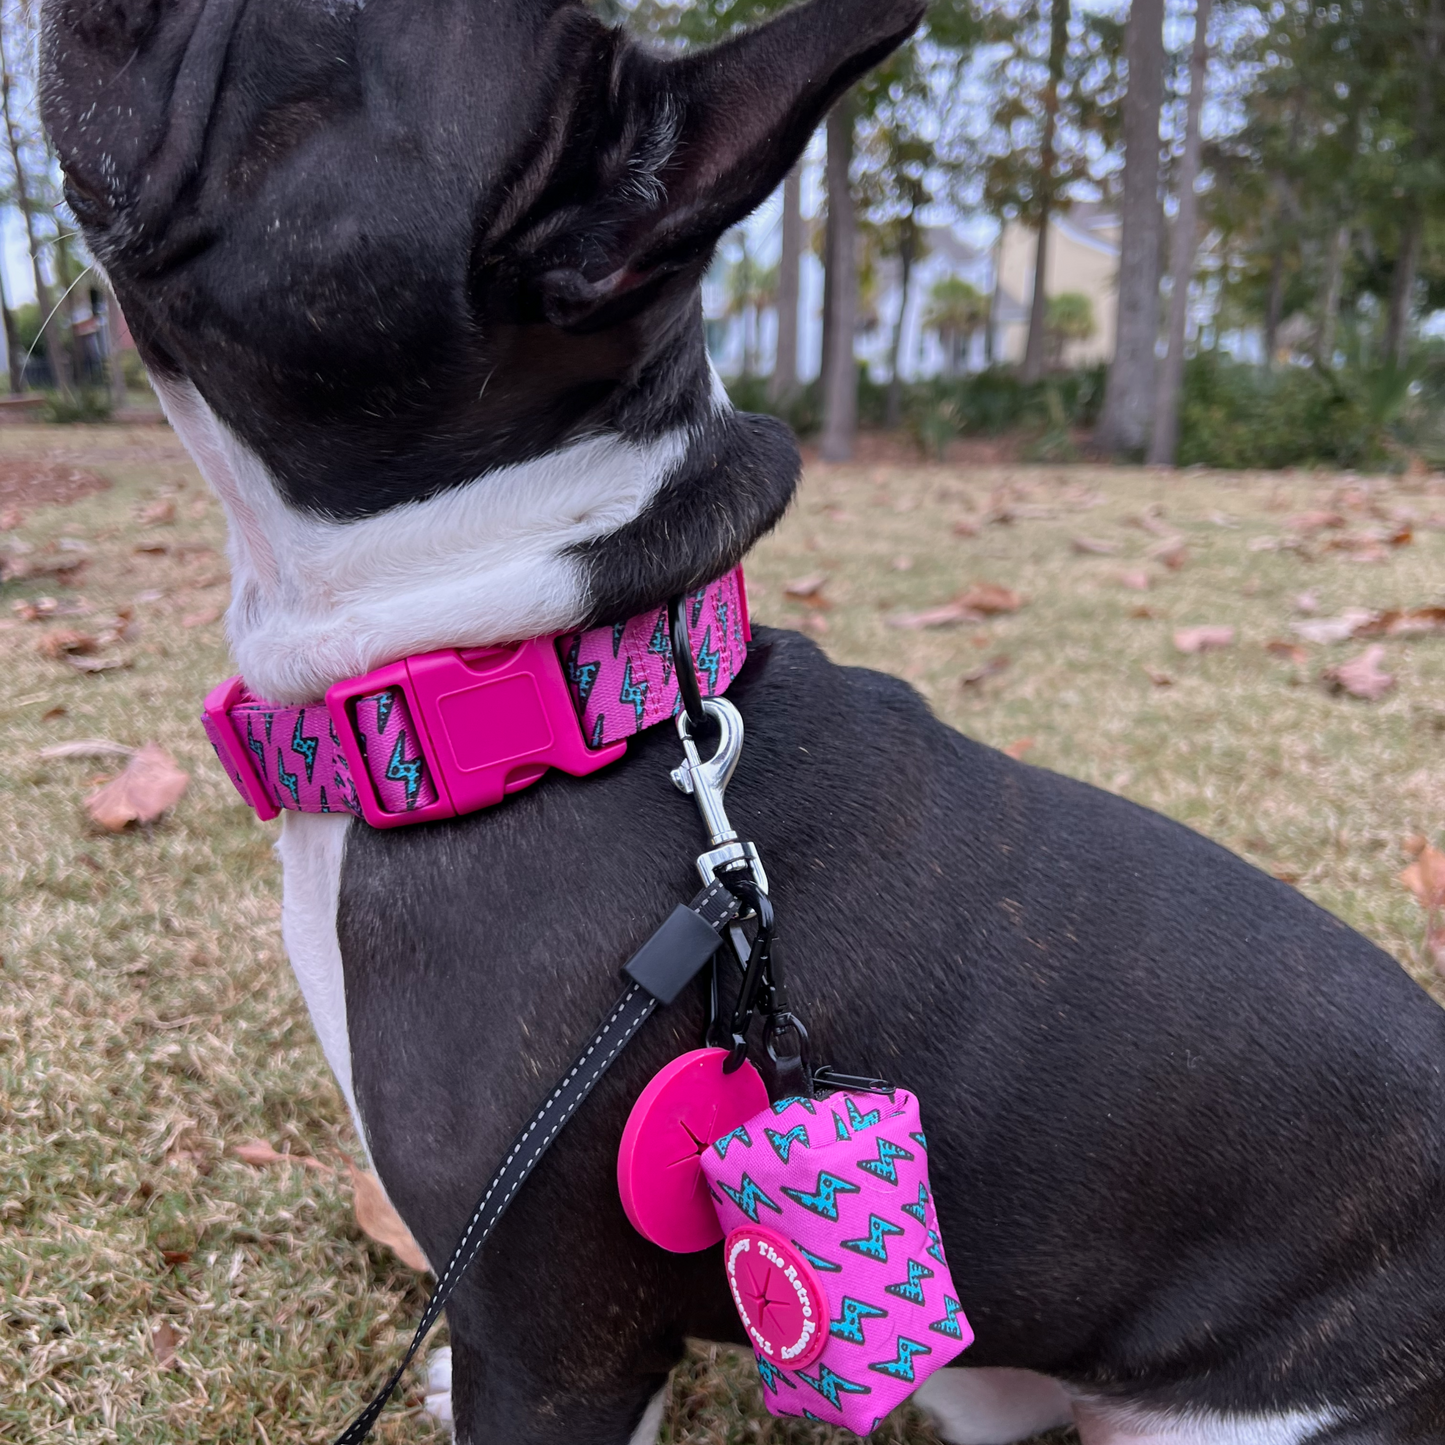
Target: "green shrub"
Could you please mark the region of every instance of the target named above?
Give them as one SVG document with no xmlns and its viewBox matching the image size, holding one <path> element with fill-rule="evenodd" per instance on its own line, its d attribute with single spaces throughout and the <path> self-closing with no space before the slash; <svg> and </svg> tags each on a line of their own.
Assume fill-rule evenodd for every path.
<svg viewBox="0 0 1445 1445">
<path fill-rule="evenodd" d="M 47 393 L 44 415 L 44 421 L 57 424 L 90 423 L 107 420 L 111 414 L 112 406 L 109 392 L 91 389 L 84 389 L 68 395 L 59 392 Z"/>
<path fill-rule="evenodd" d="M 1387 418 L 1370 414 L 1366 379 L 1309 367 L 1289 366 L 1271 370 L 1204 353 L 1187 364 L 1181 408 L 1180 466 L 1198 464 L 1231 469 L 1270 468 L 1324 464 L 1353 468 L 1377 465 L 1385 458 Z"/>
</svg>

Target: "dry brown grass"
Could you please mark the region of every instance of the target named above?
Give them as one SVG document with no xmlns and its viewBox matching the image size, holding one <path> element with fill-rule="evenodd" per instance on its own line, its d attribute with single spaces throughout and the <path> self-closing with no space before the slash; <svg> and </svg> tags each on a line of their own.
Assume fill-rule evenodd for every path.
<svg viewBox="0 0 1445 1445">
<path fill-rule="evenodd" d="M 63 538 L 90 549 L 86 568 L 65 587 L 45 572 L 0 587 L 0 733 L 7 765 L 0 777 L 0 979 L 0 1320 L 0 1438 L 21 1441 L 314 1441 L 339 1424 L 385 1375 L 421 1306 L 422 1282 L 357 1234 L 342 1177 L 295 1166 L 254 1170 L 228 1151 L 256 1136 L 335 1166 L 355 1145 L 281 953 L 272 833 L 238 806 L 195 724 L 200 694 L 228 669 L 216 613 L 227 597 L 219 516 L 169 432 L 73 429 L 0 431 L 0 460 L 31 458 L 98 470 L 114 488 L 31 516 L 17 533 L 32 563 L 65 555 Z M 1445 534 L 1425 528 L 1378 565 L 1250 548 L 1251 538 L 1283 535 L 1286 518 L 1329 497 L 1339 479 L 1225 477 L 1053 468 L 972 472 L 862 468 L 812 472 L 794 514 L 749 567 L 757 617 L 789 625 L 824 617 L 823 643 L 841 660 L 886 667 L 916 682 L 947 720 L 998 746 L 1033 739 L 1028 759 L 1113 788 L 1181 818 L 1281 874 L 1375 938 L 1433 987 L 1419 944 L 1423 920 L 1396 878 L 1407 833 L 1438 834 L 1445 803 L 1445 642 L 1387 643 L 1397 691 L 1374 706 L 1327 695 L 1315 674 L 1359 648 L 1311 648 L 1304 663 L 1272 657 L 1263 644 L 1286 635 L 1294 593 L 1313 588 L 1325 610 L 1439 602 Z M 180 807 L 156 826 L 114 835 L 97 832 L 81 805 L 103 763 L 39 760 L 42 746 L 83 736 L 164 743 L 194 776 Z M 818 1445 L 818 1431 L 761 1417 L 749 1362 L 705 1349 L 678 1371 L 667 1430 L 670 1441 Z M 976 580 L 1006 584 L 1030 598 L 1018 614 L 935 632 L 898 632 L 885 619 L 942 602 Z M 90 676 L 35 649 L 47 631 L 90 628 L 130 606 L 138 631 L 101 651 L 130 665 Z M 1373 485 L 1348 512 L 1350 529 L 1383 523 L 1370 509 L 1445 512 L 1439 493 Z M 1143 556 L 1160 539 L 1125 522 L 1156 503 L 1187 540 L 1189 559 L 1177 574 Z M 1183 658 L 1169 643 L 1175 625 L 1231 623 L 1241 640 L 1225 652 Z M 439 1439 L 413 1386 L 377 1439 Z M 823 571 L 831 610 L 817 612 L 783 598 L 786 581 Z M 21 622 L 11 604 L 49 596 L 84 611 Z M 925 1445 L 925 1427 L 905 1416 L 881 1433 L 896 1445 Z M 1144 565 L 1160 579 L 1146 595 L 1121 589 L 1116 573 Z M 1115 557 L 1075 555 L 1075 534 L 1119 543 Z M 1008 667 L 969 687 L 959 680 L 1004 653 Z M 1156 687 L 1146 665 L 1175 679 Z"/>
</svg>

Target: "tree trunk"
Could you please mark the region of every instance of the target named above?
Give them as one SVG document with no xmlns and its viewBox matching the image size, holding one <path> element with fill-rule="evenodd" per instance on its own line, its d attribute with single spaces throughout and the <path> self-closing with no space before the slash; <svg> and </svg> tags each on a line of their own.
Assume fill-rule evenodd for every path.
<svg viewBox="0 0 1445 1445">
<path fill-rule="evenodd" d="M 1059 92 L 1067 51 L 1069 14 L 1069 0 L 1051 0 L 1050 24 L 1049 78 L 1044 97 L 1044 128 L 1041 142 L 1038 184 L 1038 224 L 1033 291 L 1022 375 L 1024 382 L 1036 382 L 1042 373 L 1047 343 L 1047 265 L 1050 223 L 1054 204 L 1055 139 L 1059 106 Z"/>
<path fill-rule="evenodd" d="M 997 313 L 1001 284 L 1001 270 L 1004 228 L 1006 223 L 1000 220 L 1000 233 L 994 249 L 993 282 L 989 297 L 985 327 L 984 359 L 986 368 L 992 368 L 996 360 L 996 339 Z"/>
<path fill-rule="evenodd" d="M 0 266 L 0 310 L 3 314 L 4 335 L 6 347 L 9 391 L 13 395 L 20 395 L 23 389 L 23 351 L 21 347 L 15 315 L 10 305 L 4 283 L 3 266 Z"/>
<path fill-rule="evenodd" d="M 1386 363 L 1402 367 L 1406 361 L 1409 339 L 1409 326 L 1424 225 L 1423 214 L 1417 205 L 1403 222 L 1402 237 L 1394 268 L 1383 351 Z"/>
<path fill-rule="evenodd" d="M 1395 262 L 1383 349 L 1386 363 L 1403 366 L 1407 357 L 1410 320 L 1425 220 L 1421 206 L 1416 201 L 1402 219 L 1401 239 Z M 1415 118 L 1415 148 L 1417 159 L 1427 163 L 1431 160 L 1427 141 L 1442 35 L 1442 0 L 1430 0 L 1426 18 L 1423 51 L 1424 64 L 1421 68 Z"/>
<path fill-rule="evenodd" d="M 802 161 L 785 178 L 783 189 L 782 238 L 777 299 L 777 316 L 778 332 L 775 365 L 770 389 L 774 402 L 786 402 L 795 394 L 798 386 L 800 280 L 804 233 L 801 205 Z"/>
<path fill-rule="evenodd" d="M 827 125 L 827 181 L 829 214 L 827 267 L 829 283 L 828 314 L 830 336 L 823 379 L 824 425 L 820 448 L 822 458 L 833 463 L 850 460 L 857 427 L 857 371 L 854 356 L 854 340 L 858 300 L 857 289 L 856 220 L 850 180 L 855 111 L 852 96 L 845 96 L 830 114 Z"/>
<path fill-rule="evenodd" d="M 1342 224 L 1332 231 L 1327 255 L 1325 280 L 1321 298 L 1320 319 L 1315 341 L 1315 358 L 1318 365 L 1328 368 L 1333 367 L 1343 277 L 1344 261 L 1349 248 L 1350 228 Z"/>
<path fill-rule="evenodd" d="M 1158 289 L 1163 218 L 1159 198 L 1160 117 L 1163 97 L 1163 0 L 1133 0 L 1127 24 L 1128 85 L 1123 120 L 1125 149 L 1115 355 L 1110 366 L 1097 443 L 1109 453 L 1135 455 L 1143 451 L 1149 435 L 1154 389 L 1159 313 Z"/>
<path fill-rule="evenodd" d="M 1202 101 L 1207 77 L 1208 39 L 1211 0 L 1196 0 L 1195 32 L 1191 54 L 1185 140 L 1178 183 L 1179 208 L 1174 231 L 1171 261 L 1172 283 L 1167 356 L 1159 369 L 1153 430 L 1148 455 L 1149 464 L 1173 466 L 1177 456 L 1190 285 L 1198 249 L 1198 199 L 1195 188 L 1200 166 Z"/>
<path fill-rule="evenodd" d="M 900 358 L 902 339 L 910 296 L 915 246 L 911 231 L 905 238 L 900 248 L 901 280 L 901 295 L 899 312 L 892 335 L 889 359 L 889 387 L 886 409 L 886 426 L 895 430 L 902 422 L 902 379 L 900 373 Z"/>
<path fill-rule="evenodd" d="M 12 161 L 16 201 L 24 217 L 36 296 L 43 330 L 42 335 L 54 385 L 64 394 L 69 390 L 57 328 L 62 324 L 59 317 L 55 315 L 51 289 L 45 280 L 41 260 L 41 243 L 36 231 L 34 210 L 29 191 L 29 185 L 23 163 L 21 142 L 12 104 L 12 86 L 5 41 L 4 25 L 0 22 L 0 112 L 3 116 L 7 147 Z"/>
<path fill-rule="evenodd" d="M 1276 243 L 1272 259 L 1264 331 L 1264 357 L 1266 368 L 1273 369 L 1278 348 L 1278 333 L 1283 319 L 1284 287 L 1284 247 L 1282 241 Z"/>
<path fill-rule="evenodd" d="M 1021 379 L 1027 383 L 1037 382 L 1042 374 L 1046 340 L 1047 298 L 1045 282 L 1051 214 L 1049 202 L 1047 198 L 1042 201 L 1034 267 L 1034 279 L 1026 346 L 1021 372 Z"/>
</svg>

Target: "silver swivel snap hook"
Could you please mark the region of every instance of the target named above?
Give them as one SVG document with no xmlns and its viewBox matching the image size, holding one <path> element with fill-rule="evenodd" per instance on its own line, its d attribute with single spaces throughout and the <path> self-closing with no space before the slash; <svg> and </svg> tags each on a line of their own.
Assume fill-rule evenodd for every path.
<svg viewBox="0 0 1445 1445">
<path fill-rule="evenodd" d="M 695 799 L 712 847 L 695 860 L 703 884 L 711 884 L 720 869 L 745 865 L 763 894 L 768 892 L 767 878 L 755 844 L 741 840 L 727 817 L 724 795 L 741 754 L 745 728 L 738 710 L 723 698 L 706 698 L 701 701 L 702 710 L 718 727 L 719 737 L 716 750 L 709 759 L 702 759 L 688 711 L 679 712 L 676 723 L 686 760 L 670 773 L 676 787 Z"/>
</svg>

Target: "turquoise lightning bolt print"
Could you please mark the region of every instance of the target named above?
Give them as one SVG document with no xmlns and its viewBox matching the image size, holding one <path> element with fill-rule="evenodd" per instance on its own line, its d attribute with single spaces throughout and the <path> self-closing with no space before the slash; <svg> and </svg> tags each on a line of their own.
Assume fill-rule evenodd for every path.
<svg viewBox="0 0 1445 1445">
<path fill-rule="evenodd" d="M 898 1175 L 895 1160 L 912 1161 L 915 1157 L 910 1151 L 885 1139 L 880 1138 L 877 1142 L 877 1158 L 858 1160 L 858 1167 L 891 1185 L 897 1185 Z"/>
<path fill-rule="evenodd" d="M 841 1247 L 885 1263 L 888 1259 L 886 1240 L 889 1236 L 903 1235 L 903 1227 L 892 1224 L 876 1215 L 869 1213 L 869 1235 L 865 1238 L 841 1241 Z"/>
<path fill-rule="evenodd" d="M 945 1318 L 930 1324 L 930 1329 L 955 1340 L 962 1339 L 962 1330 L 957 1318 L 961 1307 L 960 1302 L 945 1294 L 944 1296 Z"/>
<path fill-rule="evenodd" d="M 817 1377 L 811 1377 L 801 1371 L 798 1372 L 799 1378 L 828 1400 L 836 1408 L 840 1407 L 840 1392 L 850 1394 L 864 1394 L 871 1393 L 871 1387 L 850 1381 L 838 1375 L 820 1360 Z"/>
<path fill-rule="evenodd" d="M 932 1348 L 900 1335 L 897 1340 L 897 1354 L 893 1360 L 871 1364 L 868 1368 L 911 1383 L 915 1380 L 915 1370 L 912 1362 L 915 1356 L 932 1354 Z"/>
<path fill-rule="evenodd" d="M 303 759 L 308 784 L 312 782 L 316 758 L 319 746 L 319 736 L 308 736 L 303 734 L 303 726 L 306 714 L 303 709 L 298 711 L 291 743 L 292 750 Z"/>
<path fill-rule="evenodd" d="M 935 1271 L 910 1258 L 908 1262 L 908 1277 L 906 1281 L 885 1286 L 886 1292 L 907 1300 L 911 1303 L 920 1306 L 926 1304 L 922 1281 L 933 1278 Z"/>
<path fill-rule="evenodd" d="M 735 1141 L 739 1141 L 747 1148 L 752 1148 L 752 1142 L 749 1134 L 745 1126 L 740 1126 L 714 1142 L 713 1147 L 720 1159 L 725 1159 L 730 1145 Z"/>
<path fill-rule="evenodd" d="M 765 1128 L 765 1137 L 784 1164 L 788 1163 L 793 1144 L 801 1144 L 804 1149 L 810 1147 L 806 1126 L 799 1124 L 784 1134 L 774 1130 Z"/>
<path fill-rule="evenodd" d="M 926 1224 L 926 1212 L 928 1201 L 928 1192 L 926 1187 L 920 1180 L 919 1187 L 919 1196 L 917 1202 L 903 1205 L 902 1210 L 913 1217 L 921 1224 Z"/>
<path fill-rule="evenodd" d="M 406 789 L 406 803 L 408 808 L 413 807 L 420 786 L 422 765 L 421 757 L 408 759 L 405 755 L 406 732 L 398 733 L 395 746 L 388 764 L 385 775 L 389 780 L 403 782 Z"/>
<path fill-rule="evenodd" d="M 814 1193 L 783 1186 L 782 1192 L 809 1211 L 834 1221 L 838 1219 L 837 1198 L 839 1194 L 861 1192 L 860 1186 L 848 1182 L 826 1171 L 820 1171 Z"/>
<path fill-rule="evenodd" d="M 860 1346 L 866 1344 L 862 1322 L 872 1318 L 884 1318 L 888 1315 L 885 1310 L 845 1296 L 841 1301 L 840 1317 L 830 1323 L 830 1335 Z"/>
<path fill-rule="evenodd" d="M 745 1172 L 737 1190 L 719 1181 L 719 1186 L 748 1217 L 754 1223 L 758 1222 L 758 1207 L 761 1205 L 781 1215 L 781 1207 L 768 1197 Z"/>
</svg>

